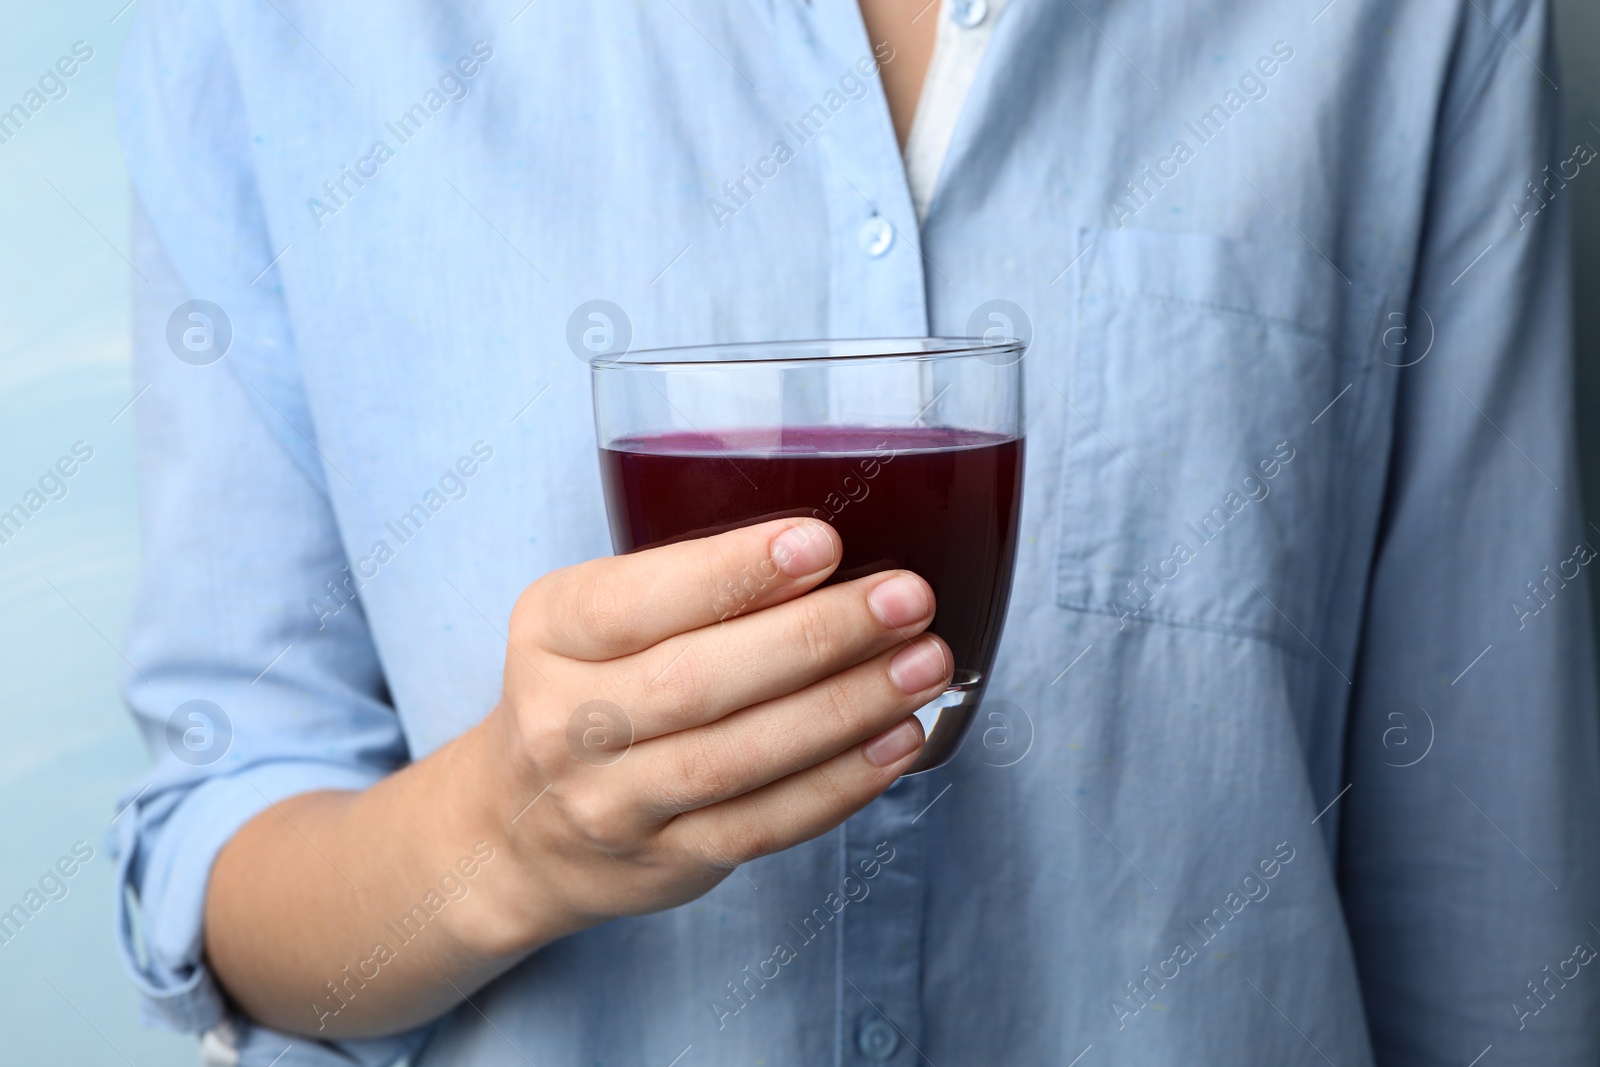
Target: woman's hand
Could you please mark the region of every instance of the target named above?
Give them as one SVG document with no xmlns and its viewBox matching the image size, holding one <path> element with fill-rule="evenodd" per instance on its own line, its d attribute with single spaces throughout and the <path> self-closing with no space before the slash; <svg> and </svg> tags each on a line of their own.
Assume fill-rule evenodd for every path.
<svg viewBox="0 0 1600 1067">
<path fill-rule="evenodd" d="M 838 564 L 842 545 L 831 527 L 810 519 L 774 521 L 713 537 L 574 566 L 547 575 L 526 589 L 512 615 L 503 700 L 492 717 L 515 795 L 497 799 L 496 812 L 518 812 L 508 836 L 516 890 L 503 897 L 511 913 L 491 951 L 521 950 L 603 919 L 672 907 L 704 894 L 739 864 L 817 837 L 866 805 L 912 764 L 924 738 L 913 711 L 938 695 L 951 678 L 951 657 L 942 640 L 922 633 L 934 615 L 933 592 L 919 576 L 895 570 L 817 590 Z"/>
</svg>

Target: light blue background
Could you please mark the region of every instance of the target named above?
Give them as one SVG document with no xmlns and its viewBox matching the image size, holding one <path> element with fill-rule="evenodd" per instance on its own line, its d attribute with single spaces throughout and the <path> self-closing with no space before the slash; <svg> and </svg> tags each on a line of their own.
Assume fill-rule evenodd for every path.
<svg viewBox="0 0 1600 1067">
<path fill-rule="evenodd" d="M 143 747 L 121 708 L 116 686 L 122 661 L 116 650 L 133 590 L 138 548 L 130 413 L 111 421 L 131 397 L 127 339 L 131 270 L 120 256 L 128 251 L 128 193 L 113 124 L 113 79 L 132 10 L 111 21 L 125 1 L 9 6 L 0 39 L 0 108 L 10 107 L 79 39 L 94 48 L 93 58 L 68 82 L 68 96 L 50 102 L 0 149 L 0 508 L 9 508 L 80 438 L 95 455 L 68 483 L 67 496 L 50 503 L 0 550 L 0 907 L 15 903 L 75 841 L 85 840 L 96 852 L 62 899 L 49 904 L 8 944 L 0 945 L 0 1061 L 9 1064 L 192 1064 L 198 1061 L 194 1040 L 144 1029 L 137 1021 L 135 996 L 120 972 L 110 936 L 112 869 L 105 843 L 115 796 L 146 763 Z"/>
<path fill-rule="evenodd" d="M 92 844 L 96 856 L 70 883 L 68 896 L 45 907 L 11 943 L 0 946 L 0 1060 L 7 1064 L 144 1065 L 197 1063 L 194 1041 L 145 1029 L 137 1021 L 135 996 L 120 972 L 110 938 L 112 869 L 105 842 L 117 792 L 145 766 L 144 750 L 117 698 L 120 637 L 133 589 L 138 552 L 131 413 L 119 414 L 132 397 L 127 340 L 131 286 L 141 284 L 121 257 L 128 252 L 128 191 L 114 131 L 112 93 L 121 42 L 133 12 L 119 13 L 123 0 L 100 0 L 87 4 L 10 6 L 0 38 L 0 108 L 11 106 L 78 39 L 92 45 L 96 55 L 69 83 L 69 96 L 50 103 L 0 150 L 0 511 L 12 505 L 78 439 L 94 447 L 94 458 L 70 482 L 67 497 L 50 503 L 0 550 L 0 898 L 0 910 L 17 901 L 76 840 Z M 1588 412 L 1600 412 L 1600 174 L 1588 168 L 1569 189 L 1578 228 L 1579 401 Z M 1565 65 L 1562 81 L 1573 142 L 1600 143 L 1600 10 L 1591 0 L 1558 0 Z M 1600 417 L 1584 419 L 1588 512 L 1600 528 Z"/>
</svg>

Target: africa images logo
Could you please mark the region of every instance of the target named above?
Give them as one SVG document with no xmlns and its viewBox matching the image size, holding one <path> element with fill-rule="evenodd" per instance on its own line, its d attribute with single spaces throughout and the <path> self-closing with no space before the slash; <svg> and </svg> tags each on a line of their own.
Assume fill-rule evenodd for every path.
<svg viewBox="0 0 1600 1067">
<path fill-rule="evenodd" d="M 179 761 L 194 766 L 207 766 L 220 760 L 230 748 L 233 737 L 232 721 L 218 705 L 204 699 L 194 699 L 179 705 L 168 718 L 165 728 L 165 737 L 168 749 Z"/>
<path fill-rule="evenodd" d="M 168 318 L 165 334 L 168 347 L 179 360 L 194 366 L 205 366 L 216 362 L 226 355 L 231 346 L 233 332 L 230 318 L 220 306 L 208 300 L 190 300 L 176 307 Z"/>
</svg>

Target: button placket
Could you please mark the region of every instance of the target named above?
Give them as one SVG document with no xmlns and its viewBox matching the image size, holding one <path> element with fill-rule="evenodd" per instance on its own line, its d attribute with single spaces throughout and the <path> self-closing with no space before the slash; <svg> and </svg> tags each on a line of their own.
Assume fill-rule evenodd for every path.
<svg viewBox="0 0 1600 1067">
<path fill-rule="evenodd" d="M 796 152 L 815 153 L 825 203 L 831 250 L 828 331 L 834 337 L 919 336 L 927 333 L 926 285 L 915 209 L 911 202 L 901 155 L 859 11 L 855 6 L 811 5 L 776 6 L 776 40 L 795 92 L 780 107 L 779 115 L 795 117 L 783 126 Z"/>
<path fill-rule="evenodd" d="M 926 776 L 899 779 L 885 794 L 844 824 L 842 890 L 852 901 L 841 914 L 841 1001 L 844 1012 L 845 1041 L 842 1063 L 861 1067 L 886 1061 L 905 1062 L 906 1047 L 920 1043 L 923 1023 L 921 999 L 926 852 L 921 826 L 914 821 L 931 798 Z"/>
</svg>

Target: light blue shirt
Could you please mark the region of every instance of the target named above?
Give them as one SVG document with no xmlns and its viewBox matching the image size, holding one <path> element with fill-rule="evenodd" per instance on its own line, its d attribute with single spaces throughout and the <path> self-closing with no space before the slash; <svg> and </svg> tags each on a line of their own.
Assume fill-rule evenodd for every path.
<svg viewBox="0 0 1600 1067">
<path fill-rule="evenodd" d="M 145 575 L 128 639 L 128 699 L 158 760 L 119 821 L 121 939 L 152 1016 L 198 1031 L 229 1014 L 200 950 L 208 866 L 227 838 L 272 801 L 315 788 L 361 789 L 476 723 L 498 699 L 509 608 L 539 574 L 610 552 L 593 439 L 588 371 L 568 339 L 597 324 L 639 347 L 732 340 L 982 333 L 997 299 L 1027 333 L 1028 462 L 1018 574 L 988 707 L 954 763 L 900 783 L 835 833 L 745 866 L 700 900 L 660 914 L 614 921 L 547 946 L 433 1026 L 394 1039 L 324 1045 L 233 1021 L 247 1063 L 387 1063 L 409 1049 L 421 1065 L 974 1064 L 1469 1064 L 1593 1065 L 1600 1053 L 1599 743 L 1585 580 L 1596 542 L 1575 507 L 1564 189 L 1594 153 L 1561 141 L 1547 5 L 1539 0 L 1178 3 L 1010 0 L 997 18 L 921 227 L 855 0 L 339 5 L 158 0 L 141 5 L 123 73 L 121 124 L 142 218 L 135 239 Z"/>
</svg>

